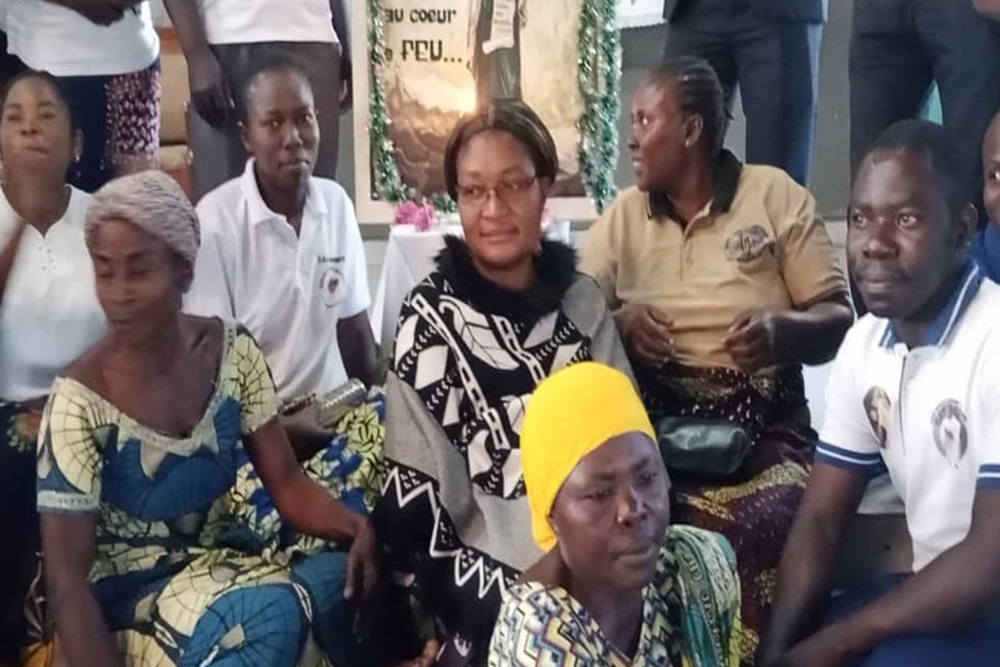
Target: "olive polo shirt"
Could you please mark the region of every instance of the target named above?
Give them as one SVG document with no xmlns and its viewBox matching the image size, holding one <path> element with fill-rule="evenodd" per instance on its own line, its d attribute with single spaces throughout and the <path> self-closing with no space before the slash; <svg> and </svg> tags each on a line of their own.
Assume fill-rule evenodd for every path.
<svg viewBox="0 0 1000 667">
<path fill-rule="evenodd" d="M 847 282 L 824 222 L 817 216 L 814 196 L 780 169 L 759 165 L 743 165 L 728 151 L 720 157 L 714 199 L 686 225 L 680 224 L 666 196 L 641 192 L 635 186 L 624 191 L 586 234 L 580 269 L 596 279 L 613 310 L 630 303 L 649 304 L 665 312 L 674 321 L 673 336 L 679 360 L 699 365 L 734 365 L 723 344 L 728 329 L 738 314 L 748 309 L 803 309 L 839 293 L 848 294 Z"/>
</svg>

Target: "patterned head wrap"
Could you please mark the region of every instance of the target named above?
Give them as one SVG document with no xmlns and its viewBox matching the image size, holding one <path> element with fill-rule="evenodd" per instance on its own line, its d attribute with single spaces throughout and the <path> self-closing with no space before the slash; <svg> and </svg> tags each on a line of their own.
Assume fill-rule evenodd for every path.
<svg viewBox="0 0 1000 667">
<path fill-rule="evenodd" d="M 86 218 L 85 230 L 88 240 L 101 224 L 110 220 L 125 220 L 160 239 L 193 268 L 200 242 L 200 226 L 193 206 L 177 182 L 166 173 L 156 170 L 149 170 L 115 179 L 104 186 L 92 197 Z"/>
<path fill-rule="evenodd" d="M 596 362 L 582 362 L 555 373 L 537 387 L 528 405 L 520 437 L 523 472 L 532 518 L 532 528 L 536 543 L 548 552 L 558 541 L 549 521 L 551 510 L 562 485 L 583 458 L 612 438 L 631 432 L 644 433 L 655 441 L 655 435 L 644 406 L 629 377 L 617 369 Z"/>
</svg>

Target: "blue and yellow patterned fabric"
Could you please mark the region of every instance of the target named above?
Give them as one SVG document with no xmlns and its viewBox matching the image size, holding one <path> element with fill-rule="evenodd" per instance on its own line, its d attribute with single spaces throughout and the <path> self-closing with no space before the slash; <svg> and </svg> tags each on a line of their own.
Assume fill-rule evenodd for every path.
<svg viewBox="0 0 1000 667">
<path fill-rule="evenodd" d="M 549 588 L 537 582 L 520 583 L 508 590 L 492 639 L 488 663 L 490 667 L 525 667 L 537 665 L 558 665 L 565 667 L 734 667 L 739 664 L 740 592 L 733 551 L 722 535 L 686 526 L 671 526 L 665 537 L 655 578 L 644 590 L 643 619 L 637 651 L 631 660 L 622 655 L 612 646 L 588 611 L 564 588 Z"/>
<path fill-rule="evenodd" d="M 188 438 L 170 438 L 136 422 L 86 386 L 70 378 L 57 378 L 42 420 L 38 467 L 38 505 L 40 513 L 97 514 L 97 552 L 90 578 L 109 627 L 129 665 L 175 665 L 228 664 L 272 666 L 354 664 L 358 648 L 351 636 L 352 611 L 342 598 L 347 554 L 336 545 L 299 535 L 281 519 L 248 458 L 242 440 L 278 416 L 274 385 L 262 353 L 246 330 L 226 324 L 223 357 L 214 395 L 200 423 Z M 377 491 L 377 471 L 381 454 L 383 405 L 378 396 L 339 423 L 339 436 L 304 466 L 308 474 L 355 510 L 366 512 Z"/>
</svg>

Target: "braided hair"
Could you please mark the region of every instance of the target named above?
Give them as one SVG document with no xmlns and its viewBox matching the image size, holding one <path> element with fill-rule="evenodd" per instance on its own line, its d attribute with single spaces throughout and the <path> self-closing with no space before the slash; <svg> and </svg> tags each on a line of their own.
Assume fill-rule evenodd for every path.
<svg viewBox="0 0 1000 667">
<path fill-rule="evenodd" d="M 677 86 L 681 111 L 688 116 L 697 115 L 702 118 L 704 143 L 713 159 L 722 149 L 729 120 L 725 107 L 723 90 L 717 74 L 705 59 L 693 56 L 666 57 L 662 63 L 648 74 L 647 82 L 661 85 L 671 83 Z"/>
</svg>

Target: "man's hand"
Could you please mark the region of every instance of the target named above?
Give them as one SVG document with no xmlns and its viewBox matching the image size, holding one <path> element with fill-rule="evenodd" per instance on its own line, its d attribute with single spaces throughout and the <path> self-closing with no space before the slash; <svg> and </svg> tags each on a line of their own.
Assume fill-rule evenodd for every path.
<svg viewBox="0 0 1000 667">
<path fill-rule="evenodd" d="M 340 61 L 340 76 L 341 84 L 340 111 L 342 115 L 348 113 L 352 107 L 353 103 L 353 65 L 350 53 L 345 48 Z"/>
<path fill-rule="evenodd" d="M 221 129 L 235 117 L 235 105 L 221 66 L 211 49 L 205 48 L 188 59 L 191 100 L 198 115 L 214 128 Z"/>
<path fill-rule="evenodd" d="M 639 304 L 627 304 L 618 311 L 615 318 L 625 344 L 635 356 L 653 366 L 660 366 L 674 355 L 674 342 L 672 336 L 673 322 L 666 314 L 650 306 Z"/>
<path fill-rule="evenodd" d="M 378 578 L 379 553 L 375 533 L 370 522 L 365 517 L 359 517 L 359 526 L 358 531 L 353 540 L 348 556 L 344 597 L 350 599 L 367 597 L 374 589 Z"/>
<path fill-rule="evenodd" d="M 775 660 L 765 663 L 761 667 L 840 667 L 845 664 L 850 656 L 846 648 L 848 642 L 840 635 L 835 626 L 831 626 L 806 639 L 801 642 Z"/>
<path fill-rule="evenodd" d="M 751 374 L 769 366 L 776 365 L 776 336 L 778 316 L 772 311 L 746 311 L 738 315 L 733 321 L 723 342 L 726 350 L 738 368 Z"/>
</svg>

